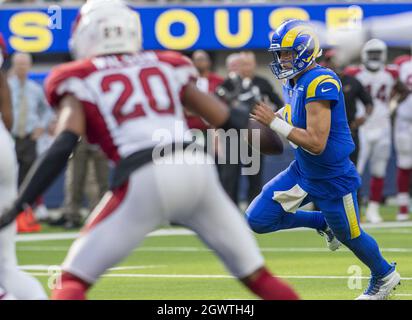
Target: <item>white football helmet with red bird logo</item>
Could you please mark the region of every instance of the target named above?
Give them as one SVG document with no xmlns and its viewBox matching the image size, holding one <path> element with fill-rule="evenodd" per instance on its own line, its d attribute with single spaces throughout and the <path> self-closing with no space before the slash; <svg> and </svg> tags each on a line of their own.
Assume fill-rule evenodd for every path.
<svg viewBox="0 0 412 320">
<path fill-rule="evenodd" d="M 74 24 L 71 38 L 69 44 L 72 53 L 76 59 L 80 59 L 110 54 L 123 53 L 134 53 L 142 49 L 142 29 L 139 14 L 127 6 L 122 0 L 89 0 L 81 9 Z"/>
</svg>

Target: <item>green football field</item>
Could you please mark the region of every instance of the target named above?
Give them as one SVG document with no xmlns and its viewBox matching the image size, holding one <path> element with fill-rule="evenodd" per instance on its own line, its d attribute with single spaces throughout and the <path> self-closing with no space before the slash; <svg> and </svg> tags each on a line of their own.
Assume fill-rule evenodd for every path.
<svg viewBox="0 0 412 320">
<path fill-rule="evenodd" d="M 171 235 L 153 235 L 147 238 L 141 247 L 133 252 L 129 257 L 104 275 L 87 295 L 91 299 L 218 299 L 255 299 L 243 286 L 230 276 L 215 255 L 211 252 L 193 235 L 182 229 L 171 229 Z M 346 249 L 342 248 L 335 252 L 331 252 L 326 248 L 324 240 L 312 230 L 296 230 L 256 236 L 270 270 L 288 281 L 299 293 L 303 299 L 353 299 L 360 294 L 368 282 L 368 270 Z M 367 229 L 377 240 L 387 260 L 397 262 L 402 279 L 401 283 L 390 299 L 412 299 L 412 223 L 403 224 L 385 224 L 381 226 Z M 17 242 L 17 251 L 20 265 L 39 279 L 49 292 L 48 286 L 52 272 L 47 269 L 52 265 L 59 265 L 63 260 L 69 247 L 73 240 L 42 240 Z M 385 208 L 385 220 L 393 220 L 395 208 Z M 48 229 L 44 233 L 62 233 L 61 229 Z"/>
</svg>

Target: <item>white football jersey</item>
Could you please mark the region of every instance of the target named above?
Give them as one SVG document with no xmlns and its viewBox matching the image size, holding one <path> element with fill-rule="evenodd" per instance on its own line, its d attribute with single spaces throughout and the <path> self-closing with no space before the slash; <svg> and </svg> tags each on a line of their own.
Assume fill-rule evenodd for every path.
<svg viewBox="0 0 412 320">
<path fill-rule="evenodd" d="M 412 60 L 409 60 L 409 61 L 402 63 L 399 68 L 399 80 L 403 83 L 408 87 L 408 89 L 412 91 Z"/>
<path fill-rule="evenodd" d="M 384 68 L 376 72 L 372 72 L 361 66 L 355 74 L 356 77 L 369 92 L 373 100 L 373 111 L 363 126 L 363 129 L 387 129 L 390 125 L 390 111 L 389 107 L 391 96 L 391 94 L 396 82 L 396 75 L 394 71 L 387 68 Z"/>
<path fill-rule="evenodd" d="M 158 145 L 190 139 L 190 137 L 184 137 L 182 133 L 187 133 L 187 127 L 184 119 L 181 95 L 186 85 L 197 76 L 197 71 L 189 59 L 178 53 L 172 52 L 157 53 L 148 51 L 132 55 L 115 55 L 94 58 L 62 65 L 54 69 L 46 81 L 46 94 L 51 105 L 55 107 L 63 96 L 68 93 L 72 94 L 83 104 L 86 118 L 87 137 L 90 143 L 99 144 L 108 157 L 115 162 L 137 151 Z"/>
<path fill-rule="evenodd" d="M 399 104 L 397 108 L 396 113 L 395 127 L 396 135 L 405 135 L 409 137 L 411 133 L 412 127 L 412 93 L 407 98 Z M 412 91 L 412 59 L 401 64 L 399 68 L 399 80 L 408 87 L 408 89 Z"/>
</svg>

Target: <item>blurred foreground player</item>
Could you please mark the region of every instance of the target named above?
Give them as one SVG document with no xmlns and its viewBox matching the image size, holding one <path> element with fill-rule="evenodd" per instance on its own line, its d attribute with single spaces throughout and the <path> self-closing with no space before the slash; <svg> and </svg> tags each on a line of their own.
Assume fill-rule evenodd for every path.
<svg viewBox="0 0 412 320">
<path fill-rule="evenodd" d="M 382 221 L 379 211 L 380 204 L 383 195 L 384 181 L 391 152 L 391 124 L 389 104 L 397 82 L 397 69 L 386 66 L 387 54 L 387 47 L 385 43 L 378 39 L 372 39 L 364 45 L 361 56 L 363 65 L 360 67 L 353 67 L 347 68 L 346 72 L 356 77 L 369 92 L 373 100 L 373 108 L 372 112 L 368 117 L 365 123 L 360 129 L 360 148 L 357 166 L 359 174 L 362 175 L 368 162 L 371 176 L 368 207 L 365 212 L 366 218 L 370 223 L 378 223 Z"/>
<path fill-rule="evenodd" d="M 265 185 L 261 193 L 252 203 L 246 212 L 250 226 L 255 232 L 264 233 L 293 228 L 304 227 L 315 229 L 326 236 L 331 250 L 336 250 L 342 241 L 371 271 L 369 286 L 358 299 L 373 300 L 386 299 L 401 279 L 393 264 L 389 264 L 382 256 L 375 240 L 361 229 L 359 222 L 359 210 L 357 202 L 356 192 L 360 185 L 360 178 L 353 163 L 348 159 L 354 148 L 347 120 L 341 82 L 334 72 L 318 65 L 315 60 L 321 53 L 317 36 L 308 23 L 298 20 L 289 20 L 281 25 L 273 34 L 270 49 L 274 57 L 271 67 L 275 77 L 284 81 L 283 91 L 286 105 L 282 111 L 275 113 L 267 106 L 261 103 L 255 107 L 253 117 L 289 140 L 295 150 L 295 159 L 289 167 Z M 313 201 L 321 211 L 300 211 L 299 207 Z"/>
<path fill-rule="evenodd" d="M 141 31 L 139 16 L 120 1 L 103 0 L 86 3 L 82 8 L 71 39 L 71 46 L 78 61 L 63 65 L 53 70 L 46 82 L 46 90 L 49 101 L 59 112 L 57 125 L 58 137 L 42 160 L 36 164 L 19 197 L 1 224 L 7 223 L 24 204 L 30 203 L 47 187 L 63 168 L 81 136 L 86 134 L 90 142 L 99 144 L 108 157 L 117 164 L 113 186 L 92 214 L 79 239 L 73 244 L 63 265 L 61 288 L 53 291 L 53 299 L 85 299 L 87 290 L 109 268 L 122 260 L 139 245 L 147 234 L 166 222 L 183 225 L 197 232 L 204 242 L 217 253 L 229 270 L 257 295 L 264 299 L 298 299 L 290 287 L 271 275 L 266 268 L 253 236 L 234 205 L 225 194 L 219 183 L 214 165 L 205 163 L 213 159 L 201 151 L 182 152 L 183 138 L 173 131 L 184 119 L 182 104 L 197 113 L 212 125 L 225 129 L 246 127 L 248 115 L 231 112 L 212 96 L 201 92 L 191 80 L 197 73 L 190 61 L 177 53 L 138 52 L 141 48 Z M 154 162 L 153 155 L 159 142 L 153 139 L 153 133 L 171 134 L 171 138 L 163 141 L 164 161 Z"/>
<path fill-rule="evenodd" d="M 17 224 L 13 223 L 0 231 L 0 300 L 5 299 L 46 299 L 47 296 L 39 282 L 34 278 L 18 269 L 15 247 L 16 225 Z M 8 85 L 5 74 L 0 70 L 0 142 L 2 155 L 0 165 L 0 213 L 12 204 L 17 195 L 17 161 L 14 147 L 14 143 L 9 132 L 12 127 L 13 121 L 10 94 Z M 4 42 L 0 33 L 0 69 L 2 65 L 5 52 Z"/>
</svg>

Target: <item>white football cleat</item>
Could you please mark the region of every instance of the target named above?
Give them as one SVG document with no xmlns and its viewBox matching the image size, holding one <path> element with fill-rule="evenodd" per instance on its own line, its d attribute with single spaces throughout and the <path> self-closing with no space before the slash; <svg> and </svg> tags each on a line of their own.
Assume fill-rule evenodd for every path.
<svg viewBox="0 0 412 320">
<path fill-rule="evenodd" d="M 369 222 L 374 224 L 377 223 L 381 223 L 383 220 L 379 213 L 379 204 L 375 202 L 370 202 L 368 205 L 368 206 L 365 213 L 366 219 Z"/>
<path fill-rule="evenodd" d="M 326 239 L 327 244 L 328 248 L 332 251 L 336 251 L 342 244 L 336 237 L 333 232 L 328 225 L 326 230 L 317 230 L 317 231 L 320 235 Z"/>
<path fill-rule="evenodd" d="M 41 204 L 37 206 L 34 211 L 35 211 L 35 216 L 38 221 L 44 221 L 48 219 L 49 217 L 49 213 L 47 207 L 43 204 Z"/>
<path fill-rule="evenodd" d="M 368 287 L 363 294 L 356 298 L 356 300 L 384 300 L 388 298 L 392 291 L 392 290 L 396 290 L 396 286 L 400 284 L 400 274 L 396 270 L 394 263 L 393 269 L 389 274 L 385 276 L 380 278 L 373 276 L 371 276 Z"/>
<path fill-rule="evenodd" d="M 409 220 L 409 214 L 398 213 L 396 217 L 396 220 L 399 221 L 405 221 Z"/>
</svg>

